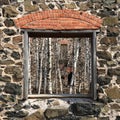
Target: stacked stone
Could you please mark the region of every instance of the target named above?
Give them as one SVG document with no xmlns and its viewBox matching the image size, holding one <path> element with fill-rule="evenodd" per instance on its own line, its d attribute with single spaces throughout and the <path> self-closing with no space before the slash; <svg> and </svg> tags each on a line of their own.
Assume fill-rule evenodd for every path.
<svg viewBox="0 0 120 120">
<path fill-rule="evenodd" d="M 22 35 L 19 29 L 16 29 L 15 25 L 13 20 L 26 14 L 37 11 L 42 11 L 52 9 L 71 9 L 78 10 L 87 11 L 103 18 L 103 25 L 100 32 L 97 36 L 97 69 L 98 77 L 97 81 L 98 89 L 98 101 L 104 103 L 103 107 L 100 114 L 98 115 L 102 120 L 107 119 L 100 117 L 104 115 L 108 120 L 108 116 L 114 116 L 110 119 L 116 119 L 116 120 L 120 119 L 120 100 L 119 102 L 120 96 L 120 0 L 24 0 L 24 2 L 18 2 L 18 0 L 1 0 L 0 3 L 0 60 L 0 114 L 0 118 L 7 110 L 6 115 L 9 117 L 16 115 L 16 117 L 23 117 L 27 115 L 27 113 L 22 111 L 23 107 L 18 106 L 21 102 L 22 91 L 23 71 L 23 40 Z M 12 116 L 8 111 L 12 111 Z M 17 103 L 18 107 L 14 107 Z"/>
</svg>

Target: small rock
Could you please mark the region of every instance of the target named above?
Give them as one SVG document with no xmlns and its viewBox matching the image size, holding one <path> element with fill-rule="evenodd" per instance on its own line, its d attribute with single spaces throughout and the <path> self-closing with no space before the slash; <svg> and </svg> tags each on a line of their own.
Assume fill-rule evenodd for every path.
<svg viewBox="0 0 120 120">
<path fill-rule="evenodd" d="M 22 36 L 16 36 L 12 38 L 13 40 L 13 44 L 18 44 L 22 42 Z"/>
<path fill-rule="evenodd" d="M 117 68 L 109 68 L 108 70 L 108 74 L 109 76 L 118 75 L 119 77 L 120 73 L 120 67 L 115 67 Z"/>
<path fill-rule="evenodd" d="M 14 26 L 14 21 L 11 19 L 6 19 L 4 22 L 5 26 L 8 27 Z"/>
<path fill-rule="evenodd" d="M 120 75 L 118 75 L 117 78 L 116 83 L 119 84 L 120 84 Z"/>
<path fill-rule="evenodd" d="M 116 86 L 112 87 L 110 87 L 105 90 L 106 93 L 109 98 L 114 99 L 120 99 L 120 89 Z"/>
<path fill-rule="evenodd" d="M 42 10 L 48 10 L 49 8 L 46 4 L 42 3 L 39 5 Z"/>
<path fill-rule="evenodd" d="M 0 6 L 5 5 L 9 5 L 9 0 L 1 0 L 0 2 Z"/>
<path fill-rule="evenodd" d="M 11 6 L 7 6 L 3 8 L 3 16 L 6 17 L 16 17 L 18 15 L 18 11 L 17 11 L 15 6 L 9 5 Z"/>
<path fill-rule="evenodd" d="M 7 111 L 5 114 L 9 117 L 13 117 L 22 118 L 27 116 L 28 114 L 28 112 L 26 111 Z"/>
<path fill-rule="evenodd" d="M 76 9 L 76 4 L 73 2 L 69 4 L 65 4 L 65 7 L 69 9 Z"/>
<path fill-rule="evenodd" d="M 107 61 L 107 65 L 110 67 L 113 67 L 117 65 L 118 64 L 114 61 Z"/>
<path fill-rule="evenodd" d="M 49 119 L 58 117 L 65 116 L 67 113 L 68 115 L 68 109 L 67 109 L 63 107 L 58 106 L 54 107 L 55 106 L 48 108 L 45 110 L 45 116 Z"/>
<path fill-rule="evenodd" d="M 8 43 L 7 42 L 4 46 L 4 48 L 8 48 L 12 50 L 17 50 L 18 48 L 18 47 L 12 44 Z"/>
<path fill-rule="evenodd" d="M 48 6 L 50 9 L 54 9 L 55 6 L 53 4 L 49 4 Z"/>
<path fill-rule="evenodd" d="M 36 11 L 40 9 L 39 8 L 36 4 L 32 5 L 31 2 L 31 0 L 25 0 L 24 3 L 25 11 L 30 12 Z"/>
<path fill-rule="evenodd" d="M 10 77 L 5 75 L 6 76 L 0 76 L 0 81 L 7 82 L 11 82 L 11 78 Z"/>
<path fill-rule="evenodd" d="M 71 111 L 72 111 L 74 115 L 81 116 L 91 115 L 98 116 L 100 112 L 101 111 L 100 106 L 94 104 L 88 103 L 73 103 L 72 105 L 71 103 L 70 109 L 71 107 Z"/>
<path fill-rule="evenodd" d="M 22 91 L 21 88 L 22 87 L 14 83 L 7 83 L 4 89 L 5 92 L 11 94 L 17 95 L 21 95 Z"/>
<path fill-rule="evenodd" d="M 111 109 L 118 110 L 120 109 L 120 105 L 116 104 L 111 104 Z"/>
<path fill-rule="evenodd" d="M 46 120 L 44 116 L 44 110 L 39 109 L 39 110 L 29 116 L 24 119 L 25 120 Z"/>
<path fill-rule="evenodd" d="M 99 76 L 97 80 L 97 83 L 101 86 L 109 84 L 112 78 L 109 76 Z"/>
<path fill-rule="evenodd" d="M 12 29 L 5 28 L 4 30 L 3 28 L 3 32 L 8 35 L 11 36 L 16 34 L 16 32 Z"/>
<path fill-rule="evenodd" d="M 30 109 L 31 107 L 31 105 L 24 105 L 23 108 L 26 109 Z"/>
<path fill-rule="evenodd" d="M 112 58 L 112 56 L 110 52 L 104 51 L 97 51 L 97 56 L 102 59 L 109 60 L 113 59 Z"/>
<path fill-rule="evenodd" d="M 13 51 L 11 55 L 11 57 L 12 57 L 16 60 L 20 59 L 20 55 L 19 52 Z"/>
<path fill-rule="evenodd" d="M 41 107 L 38 105 L 32 105 L 32 108 L 35 109 L 39 109 Z"/>
<path fill-rule="evenodd" d="M 14 107 L 15 110 L 17 111 L 21 110 L 23 106 L 20 104 L 15 104 Z"/>
<path fill-rule="evenodd" d="M 118 24 L 118 18 L 116 17 L 107 17 L 103 19 L 103 25 L 112 26 L 113 26 L 117 24 Z"/>
<path fill-rule="evenodd" d="M 116 116 L 116 120 L 120 120 L 120 116 Z"/>
<path fill-rule="evenodd" d="M 3 41 L 4 42 L 6 43 L 10 41 L 10 38 L 4 38 Z"/>
<path fill-rule="evenodd" d="M 23 7 L 21 6 L 17 9 L 21 12 L 23 12 Z"/>
<path fill-rule="evenodd" d="M 117 41 L 116 37 L 105 37 L 101 39 L 100 43 L 103 44 L 108 45 L 106 46 L 111 45 L 117 45 Z"/>
</svg>

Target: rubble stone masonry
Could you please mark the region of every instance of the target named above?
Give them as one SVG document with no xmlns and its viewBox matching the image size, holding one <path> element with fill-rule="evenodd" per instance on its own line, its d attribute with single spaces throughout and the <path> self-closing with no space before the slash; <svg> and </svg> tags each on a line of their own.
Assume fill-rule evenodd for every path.
<svg viewBox="0 0 120 120">
<path fill-rule="evenodd" d="M 69 109 L 63 111 L 62 112 L 63 108 L 60 109 L 56 108 L 56 112 L 54 109 L 47 109 L 44 113 L 40 110 L 33 114 L 39 116 L 44 114 L 44 116 L 39 117 L 39 120 L 45 120 L 43 119 L 51 120 L 55 120 L 56 116 L 58 118 L 56 120 L 120 120 L 120 0 L 22 0 L 25 2 L 17 2 L 20 0 L 0 0 L 0 120 L 21 120 L 29 114 L 28 109 L 39 109 L 39 106 L 31 106 L 28 104 L 23 106 L 22 95 L 23 69 L 23 38 L 22 34 L 19 29 L 17 29 L 13 20 L 33 12 L 40 11 L 56 9 L 71 9 L 83 11 L 87 11 L 94 15 L 95 15 L 103 19 L 103 24 L 100 30 L 100 33 L 97 34 L 97 93 L 98 97 L 96 101 L 93 101 L 89 103 L 75 103 L 71 105 Z M 34 115 L 33 119 L 29 118 L 24 119 L 31 120 L 38 120 Z M 53 106 L 57 104 L 56 102 Z"/>
</svg>

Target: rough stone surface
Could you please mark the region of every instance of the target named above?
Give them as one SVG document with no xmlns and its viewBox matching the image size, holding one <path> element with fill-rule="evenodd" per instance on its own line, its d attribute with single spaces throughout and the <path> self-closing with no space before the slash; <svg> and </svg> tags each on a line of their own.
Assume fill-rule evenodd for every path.
<svg viewBox="0 0 120 120">
<path fill-rule="evenodd" d="M 0 81 L 6 82 L 10 82 L 11 80 L 12 79 L 8 76 L 0 76 Z"/>
<path fill-rule="evenodd" d="M 6 115 L 9 117 L 13 117 L 22 118 L 27 116 L 28 114 L 28 112 L 26 111 L 10 111 L 6 112 Z"/>
<path fill-rule="evenodd" d="M 25 120 L 45 120 L 44 114 L 44 110 L 39 109 L 39 110 L 29 116 L 24 119 Z"/>
<path fill-rule="evenodd" d="M 119 77 L 120 73 L 120 67 L 116 67 L 118 68 L 115 68 L 111 69 L 113 68 L 108 69 L 108 74 L 109 76 L 118 75 Z"/>
<path fill-rule="evenodd" d="M 81 11 L 85 11 L 89 9 L 89 3 L 87 2 L 83 3 L 80 4 L 80 9 Z"/>
<path fill-rule="evenodd" d="M 106 46 L 111 45 L 117 45 L 117 42 L 116 37 L 105 37 L 101 39 L 100 43 L 103 44 L 108 45 Z"/>
<path fill-rule="evenodd" d="M 8 27 L 14 26 L 14 21 L 11 19 L 6 19 L 4 22 L 5 26 Z"/>
<path fill-rule="evenodd" d="M 119 27 L 115 27 L 117 26 L 113 27 L 108 27 L 107 30 L 107 36 L 111 36 L 109 37 L 115 36 L 115 37 L 119 35 L 120 29 L 119 31 Z"/>
<path fill-rule="evenodd" d="M 110 97 L 112 99 L 120 99 L 120 89 L 116 86 L 112 87 L 110 87 L 105 90 L 106 93 L 108 97 Z"/>
<path fill-rule="evenodd" d="M 75 103 L 71 105 L 71 111 L 75 114 L 73 115 L 82 116 L 91 115 L 98 116 L 100 112 L 101 111 L 100 106 L 94 105 L 96 104 L 84 103 Z"/>
<path fill-rule="evenodd" d="M 107 73 L 106 72 L 106 69 L 102 68 L 104 69 L 98 69 L 97 71 L 98 75 L 103 74 Z"/>
<path fill-rule="evenodd" d="M 0 69 L 0 77 L 2 74 L 3 70 Z"/>
<path fill-rule="evenodd" d="M 109 84 L 112 78 L 109 76 L 99 76 L 97 80 L 97 83 L 101 86 Z"/>
<path fill-rule="evenodd" d="M 4 71 L 6 71 L 4 72 L 8 74 L 12 74 L 19 73 L 20 75 L 21 71 L 20 68 L 15 66 L 10 66 L 6 67 Z"/>
<path fill-rule="evenodd" d="M 98 58 L 104 59 L 107 60 L 111 60 L 112 58 L 111 53 L 110 53 L 106 51 L 97 51 L 97 54 Z"/>
<path fill-rule="evenodd" d="M 0 2 L 0 6 L 3 5 L 9 5 L 9 0 L 1 0 Z"/>
<path fill-rule="evenodd" d="M 52 4 L 50 4 L 48 5 L 50 9 L 54 9 L 55 6 Z"/>
<path fill-rule="evenodd" d="M 12 50 L 14 50 L 18 49 L 18 47 L 12 44 L 8 43 L 7 42 L 4 46 L 4 48 L 8 48 Z"/>
<path fill-rule="evenodd" d="M 65 4 L 65 7 L 69 9 L 75 9 L 76 7 L 75 3 L 70 3 L 72 4 Z"/>
<path fill-rule="evenodd" d="M 11 57 L 12 57 L 16 60 L 20 59 L 20 53 L 15 51 L 13 51 L 11 55 Z"/>
<path fill-rule="evenodd" d="M 27 12 L 31 12 L 39 10 L 38 6 L 36 5 L 31 5 L 31 1 L 29 0 L 25 0 L 24 4 L 25 8 L 25 9 Z"/>
<path fill-rule="evenodd" d="M 118 76 L 117 77 L 116 83 L 119 84 L 120 84 L 120 75 Z"/>
<path fill-rule="evenodd" d="M 48 10 L 49 8 L 46 4 L 42 3 L 39 5 L 42 10 Z"/>
<path fill-rule="evenodd" d="M 111 107 L 111 109 L 118 110 L 120 109 L 120 106 L 117 104 L 112 104 Z"/>
<path fill-rule="evenodd" d="M 16 34 L 15 30 L 6 28 L 2 31 L 5 33 L 5 34 L 11 36 Z"/>
<path fill-rule="evenodd" d="M 17 11 L 15 6 L 6 6 L 8 7 L 4 7 L 3 10 L 3 16 L 6 17 L 16 17 L 18 15 L 18 11 Z"/>
<path fill-rule="evenodd" d="M 117 115 L 116 120 L 120 120 L 120 116 L 118 116 Z"/>
<path fill-rule="evenodd" d="M 117 65 L 117 62 L 113 61 L 107 61 L 107 65 L 110 67 L 111 66 L 112 67 Z"/>
<path fill-rule="evenodd" d="M 21 92 L 21 86 L 18 85 L 14 83 L 7 83 L 4 89 L 5 92 L 11 94 L 17 95 L 21 95 L 22 90 Z"/>
<path fill-rule="evenodd" d="M 109 120 L 120 120 L 120 111 L 119 107 L 120 101 L 116 98 L 120 98 L 119 94 L 120 94 L 119 88 L 120 86 L 120 67 L 119 69 L 120 63 L 120 41 L 119 43 L 120 35 L 120 13 L 119 9 L 120 5 L 120 0 L 23 0 L 25 1 L 20 3 L 16 0 L 1 0 L 0 3 L 0 59 L 0 117 L 1 120 L 23 120 L 22 116 L 23 117 L 27 115 L 21 110 L 27 110 L 31 115 L 31 111 L 34 115 L 28 116 L 27 120 L 36 120 L 40 119 L 44 120 L 44 112 L 41 108 L 42 105 L 45 110 L 47 106 L 51 107 L 56 106 L 60 106 L 62 103 L 57 100 L 50 99 L 48 100 L 44 99 L 43 101 L 47 101 L 47 103 L 38 104 L 34 104 L 32 100 L 27 105 L 29 106 L 24 106 L 22 103 L 24 102 L 20 94 L 22 89 L 21 85 L 23 78 L 23 62 L 22 58 L 23 54 L 23 34 L 20 29 L 17 29 L 14 24 L 13 20 L 20 17 L 33 12 L 38 11 L 57 9 L 72 9 L 85 11 L 90 13 L 96 16 L 96 15 L 102 17 L 103 21 L 103 24 L 100 31 L 97 35 L 97 56 L 98 54 L 97 61 L 97 78 L 99 84 L 97 84 L 97 99 L 102 105 L 101 112 L 98 116 L 98 110 L 93 110 L 94 106 L 92 105 L 94 101 L 90 102 L 91 105 L 84 103 L 83 107 L 79 107 L 79 104 L 77 109 L 82 108 L 82 113 L 78 109 L 78 113 L 83 114 L 81 113 L 89 114 L 84 116 L 77 116 L 71 112 L 71 109 L 68 114 L 60 117 L 54 118 L 49 119 L 52 120 Z M 64 107 L 67 103 L 72 104 L 77 101 L 74 98 L 74 102 L 71 102 L 71 97 L 63 106 Z M 6 111 L 10 111 L 6 115 L 4 114 Z M 35 101 L 42 101 L 40 98 Z M 38 108 L 40 110 L 34 113 Z M 7 84 L 10 83 L 11 85 Z"/>
<path fill-rule="evenodd" d="M 116 17 L 108 17 L 104 18 L 103 24 L 106 25 L 110 26 L 114 26 L 114 25 L 118 24 L 118 18 Z"/>
<path fill-rule="evenodd" d="M 22 36 L 17 36 L 13 37 L 13 44 L 18 44 L 22 42 Z"/>
<path fill-rule="evenodd" d="M 10 65 L 16 63 L 12 60 L 0 60 L 0 64 L 3 65 Z"/>
<path fill-rule="evenodd" d="M 49 108 L 47 108 L 45 112 L 45 115 L 48 119 L 57 117 L 66 116 L 64 115 L 68 114 L 68 109 L 67 109 L 63 107 L 58 106 L 56 107 L 51 108 L 53 107 Z"/>
<path fill-rule="evenodd" d="M 10 41 L 10 38 L 8 37 L 6 38 L 4 38 L 3 41 L 4 42 L 6 43 Z"/>
</svg>

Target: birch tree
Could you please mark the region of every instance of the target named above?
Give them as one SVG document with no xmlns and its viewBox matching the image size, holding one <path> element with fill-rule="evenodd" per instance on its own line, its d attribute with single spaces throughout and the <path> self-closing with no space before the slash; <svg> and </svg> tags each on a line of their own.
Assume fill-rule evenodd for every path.
<svg viewBox="0 0 120 120">
<path fill-rule="evenodd" d="M 46 93 L 47 85 L 47 71 L 48 61 L 47 63 L 48 57 L 48 48 L 47 47 L 48 43 L 47 39 L 45 39 L 45 43 L 44 52 L 44 93 Z"/>
<path fill-rule="evenodd" d="M 37 68 L 36 73 L 36 80 L 35 84 L 36 90 L 38 90 L 38 86 L 39 76 L 39 41 L 37 37 L 35 40 L 35 56 L 36 68 Z"/>
<path fill-rule="evenodd" d="M 44 51 L 45 41 L 43 38 L 42 43 L 42 45 L 40 57 L 40 72 L 39 70 L 40 73 L 39 74 L 40 76 L 38 84 L 38 93 L 39 95 L 41 91 L 42 81 L 43 75 L 42 74 L 43 68 L 42 70 L 43 63 L 44 53 L 43 55 Z"/>
<path fill-rule="evenodd" d="M 57 61 L 56 59 L 57 63 L 57 68 L 58 76 L 60 84 L 60 90 L 62 94 L 63 92 L 63 86 L 61 77 L 61 73 L 59 63 L 59 58 L 60 52 L 58 42 L 56 42 L 56 47 L 57 59 L 56 57 Z"/>
<path fill-rule="evenodd" d="M 52 94 L 53 90 L 52 92 L 52 82 L 51 78 L 52 68 L 52 55 L 51 42 L 52 39 L 50 38 L 48 38 L 48 70 L 49 68 L 48 73 L 48 89 L 50 94 Z"/>
<path fill-rule="evenodd" d="M 76 79 L 77 65 L 79 53 L 80 44 L 79 43 L 79 39 L 77 39 L 76 41 L 75 39 L 74 46 L 74 55 L 73 68 L 73 73 L 70 87 L 70 94 L 72 94 L 73 88 L 73 83 L 74 85 L 74 92 L 76 95 Z"/>
</svg>

